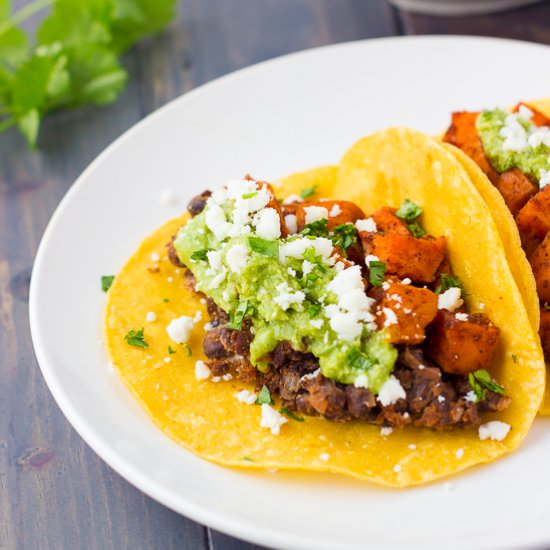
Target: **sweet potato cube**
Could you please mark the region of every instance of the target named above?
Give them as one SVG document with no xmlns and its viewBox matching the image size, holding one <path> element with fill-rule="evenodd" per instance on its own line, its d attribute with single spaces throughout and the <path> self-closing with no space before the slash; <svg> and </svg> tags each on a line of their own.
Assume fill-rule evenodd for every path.
<svg viewBox="0 0 550 550">
<path fill-rule="evenodd" d="M 522 241 L 523 246 L 528 256 L 530 255 L 550 230 L 550 186 L 546 186 L 533 196 L 521 209 L 516 216 L 516 220 Z"/>
<path fill-rule="evenodd" d="M 499 175 L 497 171 L 493 168 L 486 155 L 481 140 L 477 131 L 476 122 L 479 112 L 467 112 L 464 111 L 452 113 L 452 121 L 444 136 L 443 140 L 458 147 L 466 154 L 471 157 L 492 182 L 496 183 Z"/>
<path fill-rule="evenodd" d="M 437 312 L 438 300 L 436 294 L 426 288 L 418 288 L 411 285 L 407 285 L 392 281 L 387 281 L 382 290 L 382 295 L 378 306 L 377 323 L 380 329 L 386 328 L 391 343 L 400 343 L 417 344 L 425 340 L 425 328 L 434 318 Z"/>
<path fill-rule="evenodd" d="M 372 217 L 376 224 L 378 232 L 390 234 L 410 235 L 410 232 L 405 222 L 395 215 L 395 209 L 386 206 L 381 208 L 372 215 Z"/>
<path fill-rule="evenodd" d="M 362 232 L 361 237 L 366 255 L 373 255 L 386 264 L 386 273 L 395 275 L 401 278 L 409 278 L 416 282 L 429 283 L 433 281 L 437 271 L 445 256 L 446 242 L 444 237 L 433 238 L 429 237 L 416 238 L 410 234 L 406 235 L 370 233 Z"/>
<path fill-rule="evenodd" d="M 452 313 L 446 310 L 439 310 L 433 323 L 428 327 L 425 350 L 429 357 L 439 365 L 445 372 L 464 375 L 479 369 L 488 369 L 498 345 L 500 330 L 483 314 L 476 314 L 468 315 L 461 313 Z"/>
<path fill-rule="evenodd" d="M 315 201 L 299 203 L 296 208 L 297 226 L 300 232 L 307 224 L 307 209 L 311 207 L 321 207 L 327 209 L 328 229 L 331 230 L 340 225 L 347 223 L 353 223 L 357 220 L 366 217 L 363 212 L 355 203 L 348 201 L 328 200 L 326 201 Z"/>
<path fill-rule="evenodd" d="M 550 302 L 550 232 L 535 250 L 530 258 L 530 262 L 536 282 L 538 295 L 541 301 L 546 302 Z"/>
<path fill-rule="evenodd" d="M 537 193 L 538 187 L 531 179 L 517 168 L 514 168 L 500 174 L 495 185 L 503 197 L 506 204 L 514 216 L 520 210 L 531 197 Z"/>
<path fill-rule="evenodd" d="M 540 324 L 539 333 L 541 341 L 542 348 L 546 357 L 547 361 L 550 359 L 550 311 L 543 308 L 540 313 Z"/>
</svg>

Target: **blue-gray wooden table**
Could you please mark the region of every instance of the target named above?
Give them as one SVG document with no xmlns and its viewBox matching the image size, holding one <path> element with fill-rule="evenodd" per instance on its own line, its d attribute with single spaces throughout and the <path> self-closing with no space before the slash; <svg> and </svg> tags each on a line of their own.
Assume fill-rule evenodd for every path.
<svg viewBox="0 0 550 550">
<path fill-rule="evenodd" d="M 34 255 L 48 219 L 73 181 L 97 154 L 132 125 L 168 101 L 205 82 L 239 68 L 297 50 L 345 41 L 403 34 L 437 33 L 474 34 L 510 37 L 550 43 L 550 2 L 495 15 L 464 18 L 442 18 L 417 15 L 392 9 L 382 0 L 181 0 L 178 16 L 167 32 L 140 43 L 124 57 L 131 76 L 126 90 L 116 104 L 102 108 L 88 108 L 49 115 L 44 124 L 37 153 L 29 153 L 23 140 L 14 130 L 0 135 L 0 549 L 120 550 L 125 549 L 207 549 L 250 550 L 257 547 L 211 530 L 181 516 L 142 494 L 108 467 L 73 430 L 56 405 L 43 380 L 33 352 L 28 325 L 28 289 Z M 20 7 L 27 2 L 16 0 L 14 4 Z"/>
</svg>

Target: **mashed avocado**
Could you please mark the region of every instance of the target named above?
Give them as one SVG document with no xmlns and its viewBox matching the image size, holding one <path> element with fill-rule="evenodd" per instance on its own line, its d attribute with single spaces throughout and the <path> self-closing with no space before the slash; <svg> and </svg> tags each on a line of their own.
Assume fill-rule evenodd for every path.
<svg viewBox="0 0 550 550">
<path fill-rule="evenodd" d="M 550 150 L 550 131 L 545 127 L 538 128 L 530 119 L 528 112 L 510 113 L 500 109 L 482 111 L 476 121 L 477 130 L 482 142 L 485 153 L 496 171 L 501 173 L 516 167 L 533 180 L 539 184 L 541 180 L 550 169 L 550 162 L 549 158 Z"/>
<path fill-rule="evenodd" d="M 329 239 L 297 235 L 286 238 L 265 239 L 256 233 L 252 214 L 248 219 L 235 210 L 235 200 L 220 201 L 221 206 L 211 199 L 205 210 L 182 227 L 173 243 L 181 260 L 195 275 L 198 289 L 210 297 L 230 315 L 230 327 L 240 329 L 245 318 L 250 320 L 254 337 L 250 349 L 250 360 L 260 371 L 267 367 L 266 356 L 282 341 L 288 341 L 298 350 L 311 352 L 318 358 L 323 375 L 339 382 L 367 387 L 376 394 L 392 372 L 398 351 L 386 341 L 383 331 L 377 333 L 373 315 L 368 312 L 372 300 L 365 295 L 359 267 L 345 268 L 344 264 L 331 265 L 332 244 Z"/>
</svg>

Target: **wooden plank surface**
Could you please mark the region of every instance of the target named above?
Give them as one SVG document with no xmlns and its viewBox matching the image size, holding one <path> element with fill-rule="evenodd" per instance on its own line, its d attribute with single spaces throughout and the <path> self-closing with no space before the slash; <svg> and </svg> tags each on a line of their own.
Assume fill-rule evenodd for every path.
<svg viewBox="0 0 550 550">
<path fill-rule="evenodd" d="M 17 132 L 0 134 L 0 549 L 194 549 L 252 550 L 255 546 L 205 528 L 169 510 L 143 495 L 111 470 L 84 443 L 61 414 L 46 387 L 33 354 L 27 321 L 28 289 L 33 259 L 42 233 L 56 205 L 77 176 L 98 153 L 133 124 L 168 101 L 205 82 L 233 70 L 286 53 L 337 42 L 404 33 L 468 33 L 504 36 L 550 42 L 550 4 L 546 3 L 510 13 L 465 19 L 436 18 L 395 12 L 382 0 L 181 0 L 178 18 L 166 33 L 143 42 L 127 55 L 125 61 L 131 76 L 127 89 L 116 104 L 103 108 L 91 108 L 54 114 L 45 121 L 38 153 L 29 153 Z M 17 0 L 15 6 L 27 4 Z"/>
</svg>

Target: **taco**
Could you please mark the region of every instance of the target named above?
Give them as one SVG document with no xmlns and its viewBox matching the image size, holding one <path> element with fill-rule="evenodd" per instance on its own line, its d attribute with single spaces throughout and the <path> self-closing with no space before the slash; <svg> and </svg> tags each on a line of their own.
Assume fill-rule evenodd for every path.
<svg viewBox="0 0 550 550">
<path fill-rule="evenodd" d="M 508 264 L 495 224 L 483 222 L 488 209 L 457 161 L 431 138 L 404 131 L 377 133 L 353 146 L 338 167 L 323 167 L 291 176 L 273 185 L 247 177 L 191 199 L 187 216 L 171 221 L 147 238 L 116 278 L 109 292 L 105 321 L 107 346 L 115 368 L 156 424 L 185 447 L 203 458 L 228 466 L 324 471 L 345 474 L 391 486 L 405 486 L 427 482 L 494 459 L 515 449 L 526 434 L 541 402 L 545 362 Z M 468 217 L 460 215 L 451 205 L 461 204 Z"/>
<path fill-rule="evenodd" d="M 550 117 L 550 100 L 541 100 L 527 103 L 520 103 L 510 110 L 496 108 L 479 112 L 455 112 L 452 116 L 452 121 L 443 138 L 444 142 L 452 145 L 452 152 L 469 173 L 472 181 L 490 206 L 493 217 L 502 221 L 500 229 L 507 233 L 505 244 L 510 263 L 523 296 L 532 321 L 538 328 L 543 351 L 550 365 L 550 238 L 550 212 L 550 181 Z M 550 390 L 549 386 L 541 410 L 541 414 L 550 414 Z M 534 275 L 534 283 L 528 280 Z M 519 237 L 515 230 L 514 225 L 519 231 Z"/>
</svg>

